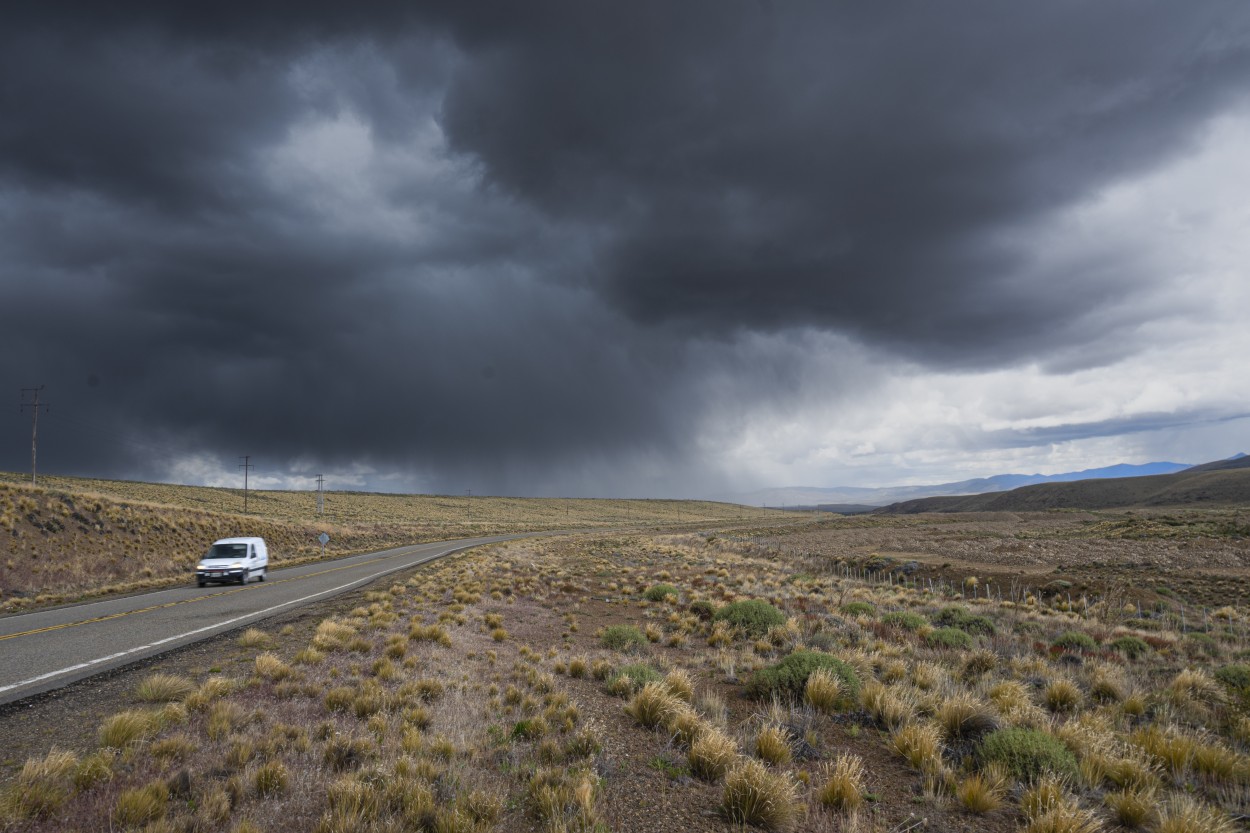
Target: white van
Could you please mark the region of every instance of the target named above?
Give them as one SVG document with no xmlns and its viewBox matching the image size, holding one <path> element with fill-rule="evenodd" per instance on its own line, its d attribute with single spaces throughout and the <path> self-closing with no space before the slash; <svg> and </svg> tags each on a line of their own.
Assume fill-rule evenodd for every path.
<svg viewBox="0 0 1250 833">
<path fill-rule="evenodd" d="M 235 537 L 215 541 L 196 567 L 197 586 L 203 587 L 209 582 L 244 584 L 254 576 L 263 582 L 267 574 L 268 558 L 267 545 L 262 537 Z"/>
</svg>

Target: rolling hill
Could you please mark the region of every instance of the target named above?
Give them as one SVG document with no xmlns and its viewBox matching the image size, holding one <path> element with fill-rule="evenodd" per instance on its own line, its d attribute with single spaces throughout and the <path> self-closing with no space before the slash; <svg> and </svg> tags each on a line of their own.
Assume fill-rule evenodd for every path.
<svg viewBox="0 0 1250 833">
<path fill-rule="evenodd" d="M 884 514 L 911 514 L 929 512 L 1033 511 L 1055 509 L 1103 509 L 1141 507 L 1177 507 L 1250 505 L 1250 456 L 1238 455 L 1232 458 L 1196 466 L 1171 474 L 1084 480 L 1030 485 L 1008 491 L 959 496 L 940 496 L 899 502 L 875 511 Z"/>
<path fill-rule="evenodd" d="M 963 496 L 993 492 L 1002 492 L 1033 484 L 1077 481 L 1093 479 L 1135 477 L 1175 473 L 1187 469 L 1189 465 L 1171 462 L 1155 462 L 1143 464 L 1126 464 L 1047 475 L 1039 474 L 1004 474 L 953 482 L 913 486 L 869 487 L 780 487 L 732 496 L 731 500 L 753 506 L 801 508 L 815 508 L 839 513 L 868 511 L 872 508 L 915 499 L 943 496 Z"/>
</svg>

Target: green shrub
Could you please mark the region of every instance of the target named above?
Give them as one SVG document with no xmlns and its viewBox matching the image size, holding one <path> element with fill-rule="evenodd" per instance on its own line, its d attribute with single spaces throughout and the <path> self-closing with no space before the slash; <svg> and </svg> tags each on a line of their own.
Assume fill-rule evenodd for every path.
<svg viewBox="0 0 1250 833">
<path fill-rule="evenodd" d="M 927 623 L 924 617 L 912 612 L 902 611 L 885 614 L 881 619 L 882 624 L 889 626 L 911 631 L 915 631 L 922 627 Z"/>
<path fill-rule="evenodd" d="M 1196 646 L 1197 651 L 1211 657 L 1217 657 L 1220 653 L 1220 648 L 1215 639 L 1208 634 L 1199 632 L 1187 633 L 1187 638 L 1192 644 Z"/>
<path fill-rule="evenodd" d="M 1076 631 L 1066 631 L 1052 642 L 1052 647 L 1065 651 L 1092 651 L 1097 648 L 1097 644 L 1093 638 L 1087 634 Z"/>
<path fill-rule="evenodd" d="M 645 636 L 635 625 L 613 625 L 605 628 L 600 638 L 600 643 L 603 647 L 611 650 L 626 651 L 639 649 L 647 645 L 647 640 Z"/>
<path fill-rule="evenodd" d="M 1130 660 L 1135 660 L 1147 653 L 1151 650 L 1149 644 L 1137 637 L 1129 635 L 1125 635 L 1117 638 L 1109 643 L 1110 648 L 1123 654 Z"/>
<path fill-rule="evenodd" d="M 925 638 L 925 642 L 929 647 L 938 648 L 958 649 L 962 650 L 970 648 L 973 643 L 972 637 L 965 631 L 955 627 L 943 627 L 930 632 Z"/>
<path fill-rule="evenodd" d="M 629 690 L 634 691 L 640 689 L 646 684 L 652 682 L 659 682 L 663 677 L 649 665 L 641 663 L 626 665 L 618 669 L 609 677 L 608 688 L 612 691 L 620 690 L 628 686 Z"/>
<path fill-rule="evenodd" d="M 660 602 L 669 596 L 679 596 L 679 592 L 677 588 L 669 584 L 655 584 L 644 592 L 644 598 L 653 602 Z"/>
<path fill-rule="evenodd" d="M 774 665 L 756 672 L 747 683 L 748 694 L 758 698 L 766 698 L 774 695 L 802 697 L 808 680 L 812 673 L 821 668 L 827 669 L 837 677 L 842 685 L 843 699 L 848 702 L 854 702 L 858 696 L 860 682 L 854 670 L 847 664 L 827 654 L 811 651 L 795 651 Z"/>
<path fill-rule="evenodd" d="M 1214 673 L 1215 678 L 1229 688 L 1235 690 L 1250 689 L 1250 665 L 1242 664 L 1230 664 L 1219 667 Z"/>
<path fill-rule="evenodd" d="M 715 621 L 724 621 L 747 634 L 758 637 L 766 634 L 771 628 L 784 624 L 788 618 L 784 613 L 769 603 L 759 600 L 748 600 L 728 604 L 720 608 L 714 615 Z"/>
<path fill-rule="evenodd" d="M 963 606 L 948 606 L 938 613 L 933 619 L 933 623 L 939 626 L 957 628 L 970 634 L 978 634 L 993 635 L 996 631 L 994 624 L 987 616 L 970 614 Z"/>
<path fill-rule="evenodd" d="M 872 615 L 875 611 L 875 606 L 870 603 L 862 601 L 855 601 L 843 605 L 840 609 L 844 615 L 851 616 Z"/>
<path fill-rule="evenodd" d="M 995 763 L 1000 764 L 1018 779 L 1032 781 L 1046 773 L 1051 773 L 1064 777 L 1075 778 L 1078 772 L 1077 762 L 1073 754 L 1063 742 L 1056 737 L 1044 731 L 1024 728 L 1007 728 L 992 732 L 984 737 L 976 749 L 981 766 Z"/>
<path fill-rule="evenodd" d="M 704 599 L 694 601 L 690 604 L 688 610 L 702 620 L 709 620 L 713 618 L 717 610 L 717 606 L 711 601 Z"/>
</svg>

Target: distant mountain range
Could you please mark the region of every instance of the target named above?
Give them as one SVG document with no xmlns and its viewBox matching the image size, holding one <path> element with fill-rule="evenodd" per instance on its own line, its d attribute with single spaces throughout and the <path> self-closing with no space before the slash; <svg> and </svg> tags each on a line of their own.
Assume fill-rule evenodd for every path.
<svg viewBox="0 0 1250 833">
<path fill-rule="evenodd" d="M 1115 478 L 1088 478 L 1069 481 L 1034 484 L 1010 490 L 962 496 L 936 496 L 907 500 L 874 510 L 881 513 L 904 514 L 928 512 L 1033 511 L 1056 509 L 1107 509 L 1139 507 L 1228 506 L 1250 506 L 1250 457 L 1243 453 L 1227 459 L 1190 467 L 1175 473 Z"/>
<path fill-rule="evenodd" d="M 927 485 L 871 488 L 853 487 L 785 487 L 766 489 L 735 496 L 733 501 L 757 506 L 819 508 L 837 512 L 869 511 L 874 508 L 923 498 L 1004 492 L 1029 485 L 1099 479 L 1127 478 L 1170 474 L 1190 469 L 1191 465 L 1171 462 L 1156 462 L 1143 464 L 1122 464 L 1087 470 L 1049 475 L 1035 474 L 1005 474 L 947 483 Z M 1205 465 L 1213 466 L 1239 459 L 1243 454 L 1229 460 Z"/>
</svg>

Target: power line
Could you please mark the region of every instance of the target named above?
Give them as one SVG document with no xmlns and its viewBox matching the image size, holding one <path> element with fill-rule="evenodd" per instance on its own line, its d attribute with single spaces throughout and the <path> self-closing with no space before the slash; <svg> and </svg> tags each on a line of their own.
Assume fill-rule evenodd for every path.
<svg viewBox="0 0 1250 833">
<path fill-rule="evenodd" d="M 46 414 L 51 408 L 47 403 L 40 403 L 39 396 L 45 385 L 21 389 L 21 401 L 19 405 L 19 414 L 29 407 L 32 411 L 31 462 L 32 485 L 37 485 L 36 465 L 37 449 L 37 431 L 38 417 L 41 406 Z M 24 401 L 27 393 L 33 393 L 33 402 Z"/>
<path fill-rule="evenodd" d="M 250 455 L 246 455 L 239 458 L 244 461 L 238 466 L 244 470 L 245 481 L 244 488 L 244 508 L 245 514 L 248 510 L 248 473 L 251 467 L 255 467 L 250 462 Z"/>
</svg>

